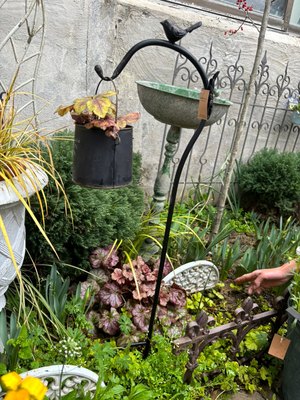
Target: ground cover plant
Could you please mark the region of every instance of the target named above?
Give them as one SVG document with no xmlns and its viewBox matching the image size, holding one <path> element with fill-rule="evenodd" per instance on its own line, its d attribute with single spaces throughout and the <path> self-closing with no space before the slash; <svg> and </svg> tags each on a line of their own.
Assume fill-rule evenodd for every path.
<svg viewBox="0 0 300 400">
<path fill-rule="evenodd" d="M 243 388 L 251 392 L 270 385 L 278 378 L 278 364 L 268 355 L 258 361 L 254 359 L 249 363 L 231 359 L 230 354 L 230 345 L 223 339 L 208 347 L 201 353 L 193 382 L 189 385 L 183 383 L 183 373 L 188 360 L 186 350 L 178 355 L 174 354 L 171 339 L 166 331 L 154 336 L 151 353 L 147 359 L 143 359 L 142 349 L 128 345 L 117 345 L 116 341 L 120 335 L 119 331 L 114 337 L 99 335 L 87 317 L 90 304 L 87 293 L 82 297 L 79 284 L 77 291 L 68 291 L 67 299 L 63 304 L 63 312 L 53 309 L 53 314 L 64 315 L 64 330 L 51 329 L 51 324 L 47 323 L 51 334 L 49 338 L 42 324 L 37 324 L 40 318 L 38 314 L 29 307 L 26 321 L 17 323 L 17 332 L 13 325 L 0 365 L 1 374 L 7 372 L 8 367 L 19 372 L 51 364 L 72 364 L 86 367 L 97 372 L 101 381 L 105 382 L 106 387 L 98 390 L 98 397 L 94 399 L 121 399 L 132 396 L 137 392 L 154 399 L 170 398 L 211 400 L 214 394 L 224 392 L 224 395 Z M 187 308 L 193 316 L 201 309 L 209 311 L 219 325 L 230 321 L 232 310 L 238 306 L 237 298 L 241 301 L 247 296 L 242 288 L 222 284 L 214 290 L 202 293 L 199 303 L 199 294 L 189 297 Z M 241 346 L 240 359 L 268 346 L 267 338 L 270 327 L 263 327 L 252 331 Z M 54 267 L 49 276 L 55 281 L 60 280 L 61 284 L 53 284 L 53 297 L 56 292 L 56 286 L 63 287 L 65 280 Z M 9 308 L 14 303 L 12 298 L 9 298 Z M 9 311 L 10 319 L 14 318 L 14 312 Z M 41 289 L 47 291 L 46 281 Z M 228 297 L 229 289 L 233 294 Z M 270 306 L 265 302 L 265 308 Z M 17 293 L 13 293 L 14 299 Z"/>
</svg>

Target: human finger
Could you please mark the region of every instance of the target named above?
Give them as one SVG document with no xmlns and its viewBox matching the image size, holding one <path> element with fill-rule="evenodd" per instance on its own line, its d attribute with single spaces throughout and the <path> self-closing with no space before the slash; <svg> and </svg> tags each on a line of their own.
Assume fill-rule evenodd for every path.
<svg viewBox="0 0 300 400">
<path fill-rule="evenodd" d="M 255 280 L 256 279 L 259 272 L 259 271 L 255 270 L 257 271 L 250 272 L 252 273 L 245 274 L 235 279 L 234 282 L 237 284 L 242 284 L 246 282 L 250 282 Z"/>
</svg>

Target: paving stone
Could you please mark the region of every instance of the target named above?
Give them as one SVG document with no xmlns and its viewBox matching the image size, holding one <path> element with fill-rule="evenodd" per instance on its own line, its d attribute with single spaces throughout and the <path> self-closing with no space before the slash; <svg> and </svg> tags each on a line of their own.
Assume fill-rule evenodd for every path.
<svg viewBox="0 0 300 400">
<path fill-rule="evenodd" d="M 233 395 L 228 399 L 233 400 L 265 400 L 265 396 L 264 398 L 261 394 L 257 393 L 250 394 L 242 392 L 239 392 Z"/>
</svg>

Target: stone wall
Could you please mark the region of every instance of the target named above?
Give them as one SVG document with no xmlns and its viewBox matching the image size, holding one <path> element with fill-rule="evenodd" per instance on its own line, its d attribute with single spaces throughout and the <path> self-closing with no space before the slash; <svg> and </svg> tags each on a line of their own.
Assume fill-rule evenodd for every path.
<svg viewBox="0 0 300 400">
<path fill-rule="evenodd" d="M 103 68 L 105 75 L 110 76 L 116 66 L 131 46 L 144 39 L 155 38 L 165 39 L 160 21 L 170 18 L 183 27 L 201 20 L 203 24 L 201 28 L 186 36 L 181 44 L 198 58 L 202 55 L 208 56 L 211 43 L 214 42 L 214 55 L 218 60 L 218 68 L 226 70 L 242 49 L 241 62 L 245 69 L 245 78 L 250 72 L 255 52 L 258 33 L 251 25 L 245 27 L 244 31 L 232 36 L 224 35 L 224 31 L 237 26 L 233 20 L 206 12 L 154 0 L 45 0 L 46 25 L 43 52 L 36 84 L 36 93 L 50 102 L 41 114 L 44 119 L 52 119 L 47 125 L 52 129 L 67 126 L 72 129 L 72 123 L 68 117 L 58 118 L 53 114 L 58 105 L 65 104 L 77 97 L 94 92 L 99 79 L 94 71 L 94 64 L 100 64 Z M 159 162 L 161 145 L 165 126 L 155 120 L 143 110 L 138 98 L 135 81 L 140 79 L 171 83 L 176 55 L 168 49 L 152 47 L 141 50 L 134 56 L 120 76 L 115 82 L 119 90 L 120 112 L 140 111 L 142 115 L 134 130 L 134 150 L 142 152 L 144 173 L 144 185 L 151 190 Z M 287 63 L 292 86 L 297 87 L 299 82 L 300 38 L 276 31 L 268 30 L 265 47 L 271 67 L 269 73 L 274 80 L 284 72 Z M 7 7 L 3 6 L 0 10 L 1 18 L 1 39 L 7 35 L 17 17 L 13 10 L 20 5 L 20 1 L 8 0 Z M 8 80 L 12 70 L 11 61 L 11 53 L 2 50 L 0 57 L 1 76 Z M 16 39 L 16 46 L 24 46 L 24 35 L 20 34 Z M 183 139 L 184 143 L 192 131 L 187 131 Z M 22 72 L 30 75 L 32 66 Z M 100 90 L 110 88 L 106 82 Z M 32 43 L 32 48 L 38 44 Z"/>
</svg>

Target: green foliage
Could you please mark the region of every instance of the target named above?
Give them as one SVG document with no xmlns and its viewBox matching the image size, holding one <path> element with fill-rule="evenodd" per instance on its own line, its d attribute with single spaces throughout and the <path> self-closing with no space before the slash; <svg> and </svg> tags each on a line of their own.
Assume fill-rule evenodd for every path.
<svg viewBox="0 0 300 400">
<path fill-rule="evenodd" d="M 273 149 L 264 149 L 254 155 L 252 159 L 247 163 L 240 166 L 239 174 L 237 174 L 238 184 L 238 188 L 241 196 L 240 203 L 243 209 L 252 209 L 265 214 L 270 215 L 274 214 L 286 216 L 295 213 L 299 204 L 300 194 L 300 157 L 299 153 L 280 153 Z"/>
<path fill-rule="evenodd" d="M 126 389 L 125 393 L 119 397 L 117 395 L 114 399 L 123 399 L 125 394 L 130 393 L 133 387 L 140 385 L 147 388 L 151 399 L 176 399 L 189 400 L 198 399 L 204 391 L 199 382 L 195 382 L 191 385 L 187 385 L 183 383 L 183 374 L 184 366 L 187 360 L 187 354 L 183 353 L 177 356 L 173 354 L 171 344 L 167 339 L 162 336 L 155 336 L 151 354 L 144 360 L 142 354 L 137 350 L 128 348 L 124 349 L 118 349 L 113 342 L 100 344 L 100 343 L 95 344 L 94 349 L 95 353 L 94 357 L 99 366 L 99 370 L 102 371 L 104 383 L 110 385 L 120 385 Z M 135 397 L 128 397 L 128 399 L 135 399 Z"/>
<path fill-rule="evenodd" d="M 244 252 L 243 257 L 239 260 L 239 265 L 241 269 L 240 273 L 250 272 L 256 269 L 269 268 L 280 265 L 287 259 L 290 254 L 294 255 L 296 252 L 296 248 L 300 239 L 300 230 L 297 224 L 289 218 L 285 223 L 281 218 L 278 227 L 275 223 L 271 224 L 270 219 L 266 221 L 255 225 L 256 233 L 256 243 L 254 247 L 250 247 Z"/>
<path fill-rule="evenodd" d="M 292 307 L 295 308 L 296 311 L 300 313 L 300 273 L 298 272 L 294 272 L 292 281 L 290 287 L 290 299 Z"/>
<path fill-rule="evenodd" d="M 133 170 L 133 182 L 130 187 L 108 190 L 100 190 L 85 188 L 72 184 L 72 136 L 67 134 L 69 140 L 61 140 L 54 143 L 53 150 L 53 158 L 54 164 L 64 183 L 66 193 L 73 211 L 73 224 L 70 215 L 66 215 L 63 197 L 57 197 L 54 184 L 51 180 L 44 191 L 47 199 L 48 207 L 48 212 L 45 219 L 45 229 L 60 258 L 61 263 L 70 264 L 85 269 L 89 266 L 88 257 L 90 250 L 98 245 L 105 246 L 112 243 L 117 239 L 133 238 L 139 227 L 140 221 L 144 206 L 143 191 L 138 186 L 140 175 L 140 156 L 135 154 Z M 53 264 L 55 256 L 38 231 L 31 219 L 26 219 L 27 239 L 27 249 L 34 262 L 38 264 Z M 38 200 L 34 197 L 30 204 L 38 215 Z"/>
<path fill-rule="evenodd" d="M 18 338 L 20 332 L 20 328 L 17 324 L 17 317 L 13 312 L 8 318 L 5 308 L 0 312 L 0 339 L 4 347 L 3 351 L 0 355 L 0 361 L 1 365 L 10 370 L 14 368 L 16 364 L 16 362 L 18 355 L 18 348 L 11 345 L 8 341 Z"/>
<path fill-rule="evenodd" d="M 64 324 L 66 316 L 65 309 L 70 281 L 69 276 L 64 280 L 60 275 L 57 270 L 56 266 L 52 266 L 50 273 L 46 278 L 45 291 L 45 298 L 55 316 L 60 320 Z"/>
</svg>

